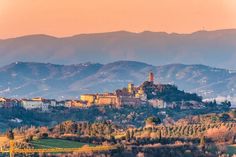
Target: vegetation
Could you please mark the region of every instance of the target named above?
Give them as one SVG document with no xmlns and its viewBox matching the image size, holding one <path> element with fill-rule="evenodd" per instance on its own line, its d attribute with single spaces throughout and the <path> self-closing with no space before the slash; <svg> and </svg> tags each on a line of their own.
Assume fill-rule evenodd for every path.
<svg viewBox="0 0 236 157">
<path fill-rule="evenodd" d="M 212 103 L 211 107 L 207 107 L 198 109 L 187 109 L 183 110 L 178 108 L 172 109 L 159 109 L 154 107 L 150 105 L 126 106 L 120 108 L 116 108 L 109 106 L 97 107 L 95 106 L 87 109 L 73 108 L 71 109 L 62 107 L 52 108 L 47 112 L 43 112 L 39 110 L 26 110 L 20 107 L 10 108 L 0 108 L 0 132 L 5 132 L 9 128 L 13 128 L 25 126 L 46 126 L 51 127 L 57 124 L 68 120 L 77 121 L 86 121 L 90 123 L 101 121 L 111 121 L 115 124 L 122 126 L 133 125 L 137 127 L 143 126 L 147 118 L 152 116 L 156 116 L 163 120 L 166 116 L 170 117 L 175 121 L 179 119 L 183 118 L 189 115 L 199 115 L 211 113 L 220 113 L 229 111 L 229 108 L 224 105 L 221 105 Z M 235 117 L 235 111 L 231 111 L 228 115 L 220 117 L 212 117 L 212 121 L 227 120 L 230 116 L 230 118 Z M 12 121 L 11 122 L 12 118 L 17 118 L 23 121 L 19 123 Z M 165 114 L 162 113 L 165 112 Z"/>
<path fill-rule="evenodd" d="M 180 156 L 184 154 L 189 157 L 193 152 L 203 156 L 207 151 L 210 156 L 215 156 L 219 155 L 218 152 L 226 154 L 228 149 L 231 153 L 234 148 L 226 146 L 236 143 L 236 120 L 234 116 L 232 116 L 232 111 L 229 112 L 190 116 L 180 119 L 170 124 L 166 125 L 156 116 L 150 116 L 145 119 L 145 123 L 142 127 L 128 126 L 119 126 L 110 121 L 84 122 L 86 121 L 66 121 L 53 126 L 53 127 L 23 127 L 12 130 L 18 136 L 23 135 L 27 143 L 34 144 L 37 148 L 58 147 L 80 147 L 86 143 L 90 143 L 98 145 L 106 144 L 111 145 L 115 144 L 119 146 L 119 151 L 114 153 L 118 156 L 125 156 L 127 150 L 131 150 L 132 155 L 135 156 L 145 150 L 145 153 L 154 156 L 160 153 L 165 154 L 161 156 L 170 155 L 172 151 L 178 154 L 175 156 Z M 138 146 L 135 150 L 129 145 Z"/>
<path fill-rule="evenodd" d="M 87 143 L 83 143 L 69 140 L 55 139 L 50 138 L 48 139 L 40 139 L 31 141 L 30 144 L 31 144 L 35 147 L 33 148 L 77 148 L 81 147 L 85 145 L 87 145 Z M 91 146 L 94 146 L 90 144 L 88 144 Z"/>
<path fill-rule="evenodd" d="M 148 117 L 146 120 L 146 125 L 156 125 L 161 123 L 161 122 L 160 118 L 152 116 L 153 117 Z"/>
<path fill-rule="evenodd" d="M 233 154 L 236 154 L 236 145 L 231 145 L 227 146 L 227 155 L 228 153 L 231 157 Z"/>
<path fill-rule="evenodd" d="M 153 98 L 161 99 L 167 102 L 171 102 L 186 101 L 193 101 L 202 102 L 202 98 L 196 94 L 187 93 L 183 91 L 178 90 L 178 89 L 176 86 L 167 84 L 166 85 L 160 84 L 154 84 L 150 82 L 147 81 L 143 83 L 142 88 L 144 88 L 145 93 L 147 94 L 147 98 L 150 99 L 155 99 Z"/>
</svg>

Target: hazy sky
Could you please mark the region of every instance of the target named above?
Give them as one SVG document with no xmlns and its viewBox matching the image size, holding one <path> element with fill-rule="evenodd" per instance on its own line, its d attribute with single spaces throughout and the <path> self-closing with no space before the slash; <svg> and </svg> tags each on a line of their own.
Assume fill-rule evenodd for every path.
<svg viewBox="0 0 236 157">
<path fill-rule="evenodd" d="M 67 36 L 84 33 L 103 32 L 107 32 L 121 30 L 139 32 L 147 30 L 152 31 L 163 31 L 170 32 L 187 33 L 203 29 L 207 30 L 211 30 L 231 28 L 236 28 L 236 0 L 0 0 L 0 38 L 7 38 L 30 34 L 47 34 L 57 36 Z"/>
</svg>

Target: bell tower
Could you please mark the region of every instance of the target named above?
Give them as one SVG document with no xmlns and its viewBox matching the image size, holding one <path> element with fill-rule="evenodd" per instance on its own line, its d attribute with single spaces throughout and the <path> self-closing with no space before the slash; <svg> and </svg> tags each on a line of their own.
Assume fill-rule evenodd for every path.
<svg viewBox="0 0 236 157">
<path fill-rule="evenodd" d="M 154 83 L 154 76 L 153 72 L 150 72 L 148 77 L 148 81 Z"/>
</svg>

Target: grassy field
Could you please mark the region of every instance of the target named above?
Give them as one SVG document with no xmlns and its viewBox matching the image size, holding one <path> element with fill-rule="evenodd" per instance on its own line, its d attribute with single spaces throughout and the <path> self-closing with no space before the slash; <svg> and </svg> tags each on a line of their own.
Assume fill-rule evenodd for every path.
<svg viewBox="0 0 236 157">
<path fill-rule="evenodd" d="M 77 148 L 81 147 L 85 145 L 87 145 L 87 143 L 83 143 L 74 141 L 67 140 L 57 139 L 42 139 L 38 140 L 31 141 L 31 142 L 35 147 L 36 148 Z M 94 145 L 88 144 L 89 146 L 93 146 Z"/>
<path fill-rule="evenodd" d="M 231 145 L 227 147 L 227 150 L 228 154 L 232 155 L 235 154 L 236 154 L 236 145 Z"/>
</svg>

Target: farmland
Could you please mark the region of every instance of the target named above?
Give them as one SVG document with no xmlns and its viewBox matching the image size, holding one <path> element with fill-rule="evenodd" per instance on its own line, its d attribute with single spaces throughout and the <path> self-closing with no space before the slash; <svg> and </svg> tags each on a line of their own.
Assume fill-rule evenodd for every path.
<svg viewBox="0 0 236 157">
<path fill-rule="evenodd" d="M 88 144 L 74 141 L 67 140 L 57 139 L 39 139 L 41 140 L 37 140 L 31 141 L 31 144 L 33 144 L 35 148 L 79 148 L 85 145 L 89 145 Z M 90 145 L 88 146 L 93 146 L 91 145 Z"/>
</svg>

